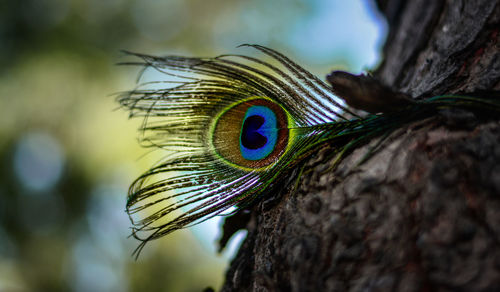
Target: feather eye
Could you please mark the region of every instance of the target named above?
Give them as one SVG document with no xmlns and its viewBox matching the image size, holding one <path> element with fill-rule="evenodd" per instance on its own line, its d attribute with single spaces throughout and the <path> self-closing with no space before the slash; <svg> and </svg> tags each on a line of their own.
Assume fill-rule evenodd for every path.
<svg viewBox="0 0 500 292">
<path fill-rule="evenodd" d="M 248 171 L 261 171 L 266 169 L 270 165 L 278 160 L 286 151 L 288 147 L 293 140 L 290 136 L 290 129 L 295 124 L 292 116 L 283 108 L 277 103 L 267 97 L 252 96 L 236 103 L 224 110 L 214 118 L 214 124 L 210 133 L 211 146 L 220 159 L 224 160 L 230 167 Z"/>
<path fill-rule="evenodd" d="M 169 86 L 164 89 L 144 89 L 140 87 L 119 97 L 120 104 L 129 109 L 132 117 L 143 117 L 142 140 L 146 147 L 158 147 L 166 150 L 167 156 L 162 161 L 139 177 L 130 187 L 127 208 L 134 225 L 133 235 L 143 241 L 139 248 L 146 242 L 220 214 L 232 207 L 245 205 L 253 200 L 267 187 L 286 170 L 295 164 L 319 143 L 324 142 L 327 127 L 329 136 L 343 132 L 342 121 L 347 121 L 343 114 L 349 112 L 326 84 L 278 52 L 261 46 L 248 45 L 273 58 L 278 63 L 274 65 L 249 56 L 239 55 L 225 55 L 214 58 L 160 57 L 131 53 L 142 61 L 127 63 L 157 70 L 174 81 L 164 82 Z"/>
</svg>

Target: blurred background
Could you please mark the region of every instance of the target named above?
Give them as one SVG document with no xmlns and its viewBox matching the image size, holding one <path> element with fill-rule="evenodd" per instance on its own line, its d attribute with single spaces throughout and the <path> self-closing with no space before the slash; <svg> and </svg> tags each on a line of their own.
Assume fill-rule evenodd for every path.
<svg viewBox="0 0 500 292">
<path fill-rule="evenodd" d="M 117 62 L 129 60 L 120 52 L 121 49 L 157 55 L 176 54 L 195 56 L 213 56 L 226 53 L 242 53 L 235 47 L 244 43 L 261 44 L 282 52 L 321 78 L 334 68 L 358 72 L 375 67 L 381 58 L 380 51 L 386 32 L 386 25 L 369 0 L 344 1 L 340 0 L 237 0 L 233 1 L 211 0 L 1 0 L 0 8 L 0 291 L 200 291 L 206 287 L 221 288 L 226 268 L 245 233 L 240 233 L 232 242 L 230 248 L 219 256 L 215 250 L 221 220 L 214 219 L 187 230 L 183 230 L 148 244 L 137 261 L 130 255 L 139 242 L 128 236 L 130 223 L 124 210 L 128 185 L 140 174 L 156 161 L 161 153 L 144 155 L 147 151 L 138 147 L 136 131 L 141 121 L 128 119 L 127 112 L 118 108 L 113 94 L 134 88 L 138 70 L 132 67 L 116 66 Z"/>
</svg>

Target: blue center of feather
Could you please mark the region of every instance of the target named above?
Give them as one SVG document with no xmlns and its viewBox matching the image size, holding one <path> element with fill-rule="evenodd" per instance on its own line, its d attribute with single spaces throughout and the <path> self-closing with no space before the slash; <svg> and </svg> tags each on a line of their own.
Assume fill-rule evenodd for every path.
<svg viewBox="0 0 500 292">
<path fill-rule="evenodd" d="M 277 121 L 275 113 L 267 107 L 263 106 L 252 106 L 246 111 L 241 130 L 240 139 L 240 150 L 243 157 L 248 160 L 259 160 L 265 158 L 274 150 L 277 140 L 278 129 L 277 128 Z"/>
</svg>

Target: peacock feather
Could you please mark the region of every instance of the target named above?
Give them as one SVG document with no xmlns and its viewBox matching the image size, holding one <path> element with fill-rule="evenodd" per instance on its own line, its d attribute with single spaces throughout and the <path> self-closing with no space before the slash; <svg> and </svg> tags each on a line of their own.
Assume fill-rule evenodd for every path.
<svg viewBox="0 0 500 292">
<path fill-rule="evenodd" d="M 346 107 L 342 99 L 335 95 L 334 89 L 283 55 L 271 49 L 256 45 L 245 45 L 258 50 L 274 60 L 273 64 L 245 55 L 224 55 L 213 58 L 193 58 L 176 56 L 158 57 L 128 52 L 140 61 L 124 63 L 155 69 L 165 75 L 168 81 L 141 84 L 135 89 L 120 96 L 119 103 L 129 110 L 131 117 L 143 117 L 141 140 L 144 146 L 165 149 L 165 157 L 133 182 L 129 190 L 127 209 L 133 224 L 133 236 L 143 241 L 135 252 L 140 252 L 146 242 L 159 238 L 176 230 L 196 224 L 215 216 L 230 213 L 260 199 L 264 191 L 269 188 L 302 160 L 324 144 L 331 144 L 332 152 L 340 154 L 404 124 L 436 113 L 441 108 L 457 107 L 468 108 L 487 108 L 496 113 L 500 112 L 500 102 L 469 96 L 439 96 L 417 102 L 404 103 L 397 111 L 360 117 Z"/>
</svg>

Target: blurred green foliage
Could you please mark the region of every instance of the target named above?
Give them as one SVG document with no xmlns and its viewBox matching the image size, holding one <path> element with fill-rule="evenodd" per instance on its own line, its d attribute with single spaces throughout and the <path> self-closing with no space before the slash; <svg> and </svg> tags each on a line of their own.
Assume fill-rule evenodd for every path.
<svg viewBox="0 0 500 292">
<path fill-rule="evenodd" d="M 208 250 L 187 230 L 177 232 L 160 241 L 150 243 L 136 262 L 130 254 L 139 242 L 129 237 L 129 222 L 124 210 L 127 188 L 131 181 L 161 156 L 160 151 L 141 157 L 144 152 L 135 141 L 140 121 L 128 120 L 126 111 L 118 110 L 112 94 L 133 87 L 138 71 L 134 68 L 114 66 L 124 58 L 121 49 L 156 54 L 185 54 L 210 56 L 235 51 L 236 46 L 245 42 L 262 44 L 278 50 L 291 51 L 293 58 L 301 53 L 293 50 L 297 29 L 301 29 L 322 10 L 313 4 L 325 1 L 287 0 L 270 1 L 176 0 L 2 0 L 0 7 L 0 291 L 199 291 L 209 286 L 219 289 L 228 259 Z M 356 59 L 332 53 L 320 60 L 312 58 L 318 70 L 325 73 L 335 65 L 345 67 L 357 63 Z"/>
</svg>

